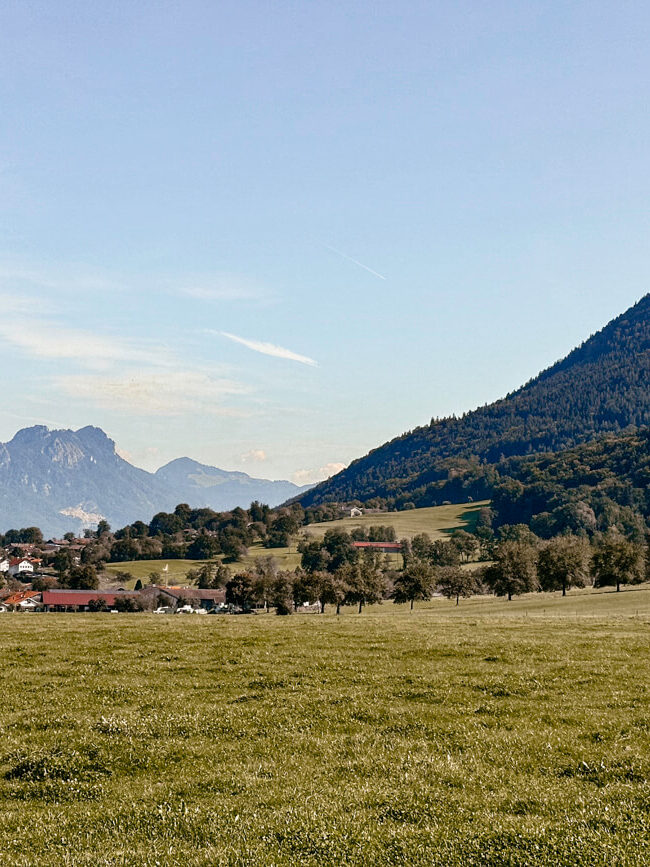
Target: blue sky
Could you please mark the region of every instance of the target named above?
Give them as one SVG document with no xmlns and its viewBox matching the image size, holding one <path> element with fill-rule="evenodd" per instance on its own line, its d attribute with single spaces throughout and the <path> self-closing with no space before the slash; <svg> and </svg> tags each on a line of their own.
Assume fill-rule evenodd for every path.
<svg viewBox="0 0 650 867">
<path fill-rule="evenodd" d="M 642 2 L 223 2 L 5 2 L 0 10 L 0 361 L 4 372 L 0 440 L 37 421 L 59 427 L 102 426 L 134 463 L 150 469 L 180 455 L 264 477 L 314 482 L 384 441 L 433 417 L 463 412 L 510 392 L 648 292 L 650 9 Z"/>
</svg>

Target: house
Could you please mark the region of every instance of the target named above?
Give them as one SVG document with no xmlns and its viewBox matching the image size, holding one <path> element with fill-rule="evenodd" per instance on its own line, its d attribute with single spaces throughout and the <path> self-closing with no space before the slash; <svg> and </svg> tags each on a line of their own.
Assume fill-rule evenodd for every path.
<svg viewBox="0 0 650 867">
<path fill-rule="evenodd" d="M 45 612 L 82 612 L 91 610 L 91 602 L 103 601 L 109 609 L 114 607 L 117 598 L 128 598 L 139 600 L 140 593 L 119 590 L 110 592 L 86 590 L 52 589 L 42 591 L 42 602 Z"/>
<path fill-rule="evenodd" d="M 9 596 L 4 601 L 4 605 L 10 609 L 25 611 L 33 611 L 42 608 L 41 593 L 36 591 L 25 590 L 27 591 L 20 591 Z"/>
<path fill-rule="evenodd" d="M 35 567 L 40 566 L 41 561 L 40 560 L 23 557 L 21 558 L 13 558 L 9 561 L 8 574 L 14 577 L 25 578 L 23 577 L 34 575 Z"/>
<path fill-rule="evenodd" d="M 357 507 L 352 507 L 349 511 L 349 515 L 351 518 L 356 517 L 362 516 L 363 514 L 362 510 Z"/>
<path fill-rule="evenodd" d="M 0 559 L 0 573 L 7 573 L 10 565 L 10 561 L 8 557 L 1 556 Z"/>
</svg>

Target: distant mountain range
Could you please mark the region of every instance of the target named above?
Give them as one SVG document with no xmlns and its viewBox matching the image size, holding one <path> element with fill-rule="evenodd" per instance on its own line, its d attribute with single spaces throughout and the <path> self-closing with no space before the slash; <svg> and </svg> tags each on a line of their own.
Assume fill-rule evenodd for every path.
<svg viewBox="0 0 650 867">
<path fill-rule="evenodd" d="M 139 519 L 148 522 L 156 512 L 173 510 L 177 504 L 185 502 L 194 508 L 206 506 L 220 511 L 249 506 L 253 500 L 276 505 L 307 490 L 290 482 L 255 479 L 242 472 L 229 472 L 185 458 L 174 460 L 153 473 L 135 467 L 118 455 L 113 442 L 100 428 L 89 426 L 76 430 L 55 430 L 39 425 L 18 431 L 10 442 L 0 445 L 0 531 L 38 525 L 47 537 L 60 535 L 67 531 L 77 532 L 105 518 L 115 529 Z"/>
<path fill-rule="evenodd" d="M 304 507 L 331 501 L 371 501 L 377 497 L 398 508 L 411 503 L 417 506 L 431 505 L 445 500 L 460 501 L 470 496 L 490 496 L 501 465 L 510 457 L 561 451 L 603 435 L 650 425 L 650 294 L 646 296 L 563 359 L 505 398 L 459 417 L 434 420 L 383 445 L 350 464 L 348 468 L 316 486 L 298 498 Z M 507 335 L 504 335 L 504 354 L 507 350 Z"/>
</svg>

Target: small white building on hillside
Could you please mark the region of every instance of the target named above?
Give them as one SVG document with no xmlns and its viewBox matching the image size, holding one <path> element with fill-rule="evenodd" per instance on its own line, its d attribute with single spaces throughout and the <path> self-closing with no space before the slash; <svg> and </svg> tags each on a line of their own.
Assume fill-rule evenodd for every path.
<svg viewBox="0 0 650 867">
<path fill-rule="evenodd" d="M 14 576 L 21 577 L 34 574 L 34 563 L 27 558 L 13 558 L 9 564 L 8 571 L 9 575 Z"/>
</svg>

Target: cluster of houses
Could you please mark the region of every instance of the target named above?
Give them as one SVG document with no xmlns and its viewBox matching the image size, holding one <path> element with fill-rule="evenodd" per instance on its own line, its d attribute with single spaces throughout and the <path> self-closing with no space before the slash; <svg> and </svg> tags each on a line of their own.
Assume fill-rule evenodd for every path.
<svg viewBox="0 0 650 867">
<path fill-rule="evenodd" d="M 157 613 L 191 613 L 228 612 L 224 590 L 205 590 L 194 587 L 164 587 L 152 585 L 138 591 L 129 591 L 121 589 L 107 591 L 95 590 L 50 589 L 39 591 L 28 589 L 13 592 L 9 590 L 0 592 L 0 613 L 11 611 L 24 612 L 67 612 L 147 610 Z"/>
</svg>

